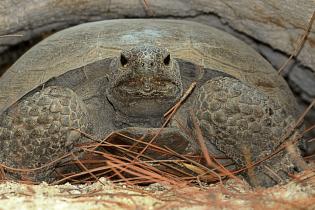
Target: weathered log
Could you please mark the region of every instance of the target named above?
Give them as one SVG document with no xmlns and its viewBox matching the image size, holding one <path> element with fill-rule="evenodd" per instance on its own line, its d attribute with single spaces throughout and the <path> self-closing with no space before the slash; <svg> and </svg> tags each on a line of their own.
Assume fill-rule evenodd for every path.
<svg viewBox="0 0 315 210">
<path fill-rule="evenodd" d="M 22 37 L 9 37 L 1 40 L 1 50 L 5 49 L 5 47 L 31 38 L 41 33 L 54 29 L 60 29 L 65 27 L 83 22 L 111 18 L 142 17 L 146 17 L 150 16 L 159 18 L 163 17 L 167 18 L 176 17 L 184 18 L 206 16 L 218 16 L 224 22 L 234 29 L 286 53 L 292 52 L 295 47 L 297 38 L 303 33 L 310 18 L 315 8 L 315 0 L 300 0 L 298 3 L 294 0 L 262 1 L 254 1 L 242 0 L 238 1 L 220 0 L 211 1 L 207 0 L 197 0 L 193 1 L 185 0 L 162 0 L 156 1 L 130 0 L 126 1 L 120 0 L 96 0 L 92 1 L 84 0 L 2 0 L 0 3 L 0 35 L 11 34 L 22 34 Z M 315 30 L 313 29 L 310 34 L 308 40 L 300 54 L 299 60 L 305 65 L 315 70 Z"/>
</svg>

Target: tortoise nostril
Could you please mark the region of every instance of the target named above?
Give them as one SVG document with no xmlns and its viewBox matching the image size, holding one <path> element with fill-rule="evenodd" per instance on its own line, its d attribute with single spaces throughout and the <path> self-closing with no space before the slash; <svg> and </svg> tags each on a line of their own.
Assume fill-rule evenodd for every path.
<svg viewBox="0 0 315 210">
<path fill-rule="evenodd" d="M 154 63 L 152 62 L 151 61 L 150 66 L 153 67 Z"/>
<path fill-rule="evenodd" d="M 152 89 L 151 85 L 147 83 L 145 83 L 143 87 L 144 92 L 150 92 Z"/>
</svg>

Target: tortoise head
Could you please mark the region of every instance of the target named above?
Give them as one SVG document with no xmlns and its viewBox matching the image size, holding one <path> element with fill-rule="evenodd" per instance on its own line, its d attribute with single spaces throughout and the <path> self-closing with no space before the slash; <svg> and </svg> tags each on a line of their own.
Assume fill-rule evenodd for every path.
<svg viewBox="0 0 315 210">
<path fill-rule="evenodd" d="M 177 61 L 173 59 L 167 49 L 154 46 L 145 45 L 132 48 L 132 49 L 122 51 L 119 57 L 114 58 L 110 66 L 112 72 L 109 79 L 110 83 L 106 93 L 109 100 L 118 111 L 128 116 L 141 117 L 139 118 L 159 116 L 169 109 L 180 97 L 182 93 L 182 83 L 179 68 Z"/>
</svg>

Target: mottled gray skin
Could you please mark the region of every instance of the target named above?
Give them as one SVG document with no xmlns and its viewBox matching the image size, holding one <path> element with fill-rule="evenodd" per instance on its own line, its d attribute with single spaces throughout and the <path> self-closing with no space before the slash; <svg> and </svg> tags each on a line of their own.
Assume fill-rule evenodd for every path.
<svg viewBox="0 0 315 210">
<path fill-rule="evenodd" d="M 8 166 L 16 168 L 32 168 L 39 167 L 64 155 L 71 151 L 75 145 L 86 139 L 73 129 L 79 129 L 84 132 L 92 133 L 99 137 L 104 137 L 111 131 L 128 127 L 142 127 L 155 128 L 161 125 L 163 115 L 180 97 L 182 93 L 182 86 L 178 64 L 170 56 L 169 52 L 165 49 L 149 46 L 140 46 L 132 49 L 123 51 L 119 57 L 111 59 L 109 66 L 101 64 L 99 68 L 110 68 L 110 75 L 105 74 L 92 81 L 81 81 L 80 77 L 75 79 L 80 72 L 75 70 L 58 78 L 54 78 L 24 97 L 2 114 L 0 124 L 0 146 L 1 152 L 0 161 Z M 33 181 L 50 180 L 53 172 L 53 166 L 35 173 L 30 173 L 27 177 Z M 12 173 L 14 177 L 21 178 L 21 177 Z M 96 85 L 94 91 L 92 83 Z"/>
<path fill-rule="evenodd" d="M 107 91 L 107 96 L 109 100 L 115 108 L 121 120 L 127 121 L 131 122 L 135 120 L 137 125 L 143 123 L 146 119 L 150 119 L 151 123 L 156 124 L 160 124 L 161 117 L 171 106 L 175 104 L 182 94 L 182 85 L 178 63 L 174 60 L 170 58 L 170 53 L 165 49 L 152 46 L 141 46 L 136 48 L 122 52 L 120 57 L 113 60 L 110 66 L 111 71 L 109 87 Z M 147 123 L 142 126 L 149 127 L 153 126 Z"/>
<path fill-rule="evenodd" d="M 218 77 L 208 81 L 197 91 L 193 105 L 200 123 L 201 128 L 205 137 L 221 151 L 234 161 L 238 167 L 245 167 L 262 159 L 276 150 L 284 141 L 282 137 L 288 131 L 290 126 L 294 120 L 281 106 L 254 88 L 250 87 L 235 79 L 227 77 Z M 259 186 L 271 186 L 288 178 L 288 173 L 292 173 L 302 170 L 303 166 L 299 166 L 291 156 L 285 150 L 274 157 L 253 168 L 254 172 L 254 177 L 248 177 L 252 185 Z M 299 151 L 295 148 L 296 155 L 301 159 Z"/>
<path fill-rule="evenodd" d="M 76 141 L 82 136 L 77 132 L 70 129 L 73 128 L 79 128 L 83 130 L 88 130 L 88 123 L 89 123 L 85 106 L 81 99 L 70 89 L 56 86 L 50 86 L 25 98 L 9 109 L 2 118 L 0 130 L 0 148 L 1 152 L 0 157 L 1 162 L 8 166 L 15 168 L 35 168 L 40 167 L 62 156 L 68 151 L 72 150 Z M 54 167 L 49 167 L 39 171 L 34 174 L 30 172 L 28 179 L 35 180 L 51 180 L 51 174 Z M 8 175 L 13 175 L 14 178 L 23 179 L 23 177 L 8 170 Z"/>
<path fill-rule="evenodd" d="M 245 155 L 249 153 L 253 162 L 273 152 L 282 144 L 281 137 L 293 120 L 289 113 L 274 101 L 256 89 L 227 74 L 208 69 L 203 77 L 193 76 L 187 73 L 187 69 L 193 72 L 197 66 L 191 65 L 186 69 L 180 67 L 180 60 L 173 59 L 166 49 L 153 46 L 145 45 L 123 51 L 120 56 L 111 60 L 108 66 L 104 65 L 103 68 L 109 68 L 110 73 L 88 82 L 70 82 L 66 74 L 52 80 L 28 94 L 7 110 L 2 116 L 2 121 L 0 129 L 0 148 L 2 152 L 0 156 L 0 161 L 11 167 L 28 168 L 40 166 L 65 154 L 73 149 L 74 144 L 84 141 L 84 137 L 69 128 L 77 128 L 85 132 L 91 132 L 100 137 L 113 130 L 131 127 L 148 128 L 157 128 L 163 123 L 163 114 L 178 101 L 183 91 L 183 87 L 197 79 L 198 86 L 178 112 L 175 118 L 183 122 L 193 131 L 191 119 L 188 113 L 191 109 L 195 112 L 198 119 L 209 150 L 216 155 L 223 155 L 232 160 L 237 168 L 247 166 Z M 271 186 L 280 182 L 279 178 L 286 179 L 289 173 L 293 172 L 297 165 L 288 154 L 284 151 L 254 169 L 255 180 L 248 179 L 255 186 Z M 49 180 L 52 176 L 53 166 L 38 173 L 30 174 L 29 178 L 36 181 Z M 189 139 L 191 146 L 197 148 L 196 139 Z M 70 72 L 70 77 L 79 74 L 78 70 Z M 168 126 L 176 127 L 175 121 Z M 270 170 L 274 171 L 277 175 L 272 174 Z"/>
</svg>

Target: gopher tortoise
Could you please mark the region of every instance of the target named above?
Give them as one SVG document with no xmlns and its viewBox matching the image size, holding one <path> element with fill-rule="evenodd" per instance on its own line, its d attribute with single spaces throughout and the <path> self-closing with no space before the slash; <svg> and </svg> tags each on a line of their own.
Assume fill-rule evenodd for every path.
<svg viewBox="0 0 315 210">
<path fill-rule="evenodd" d="M 196 80 L 197 85 L 189 97 L 177 112 L 172 121 L 165 130 L 173 128 L 172 132 L 182 132 L 178 127 L 182 126 L 194 133 L 191 112 L 196 116 L 210 153 L 223 154 L 238 168 L 246 167 L 249 159 L 255 162 L 270 154 L 287 141 L 283 137 L 290 126 L 297 119 L 296 101 L 288 86 L 267 61 L 251 48 L 239 40 L 224 32 L 198 23 L 178 20 L 121 19 L 123 20 L 109 20 L 83 24 L 56 33 L 37 44 L 22 56 L 0 79 L 0 163 L 13 168 L 30 168 L 39 167 L 73 150 L 75 144 L 84 141 L 82 134 L 71 128 L 75 128 L 102 138 L 111 131 L 127 128 L 139 129 L 160 127 L 163 121 L 163 114 L 180 99 L 184 91 Z M 297 162 L 302 160 L 295 145 L 299 161 L 285 150 L 254 168 L 255 180 L 248 179 L 254 186 L 271 186 L 287 178 L 289 174 L 301 169 Z M 29 179 L 36 181 L 49 180 L 53 175 L 51 167 L 30 175 Z M 189 140 L 192 147 L 196 147 L 194 135 L 190 135 Z"/>
</svg>

